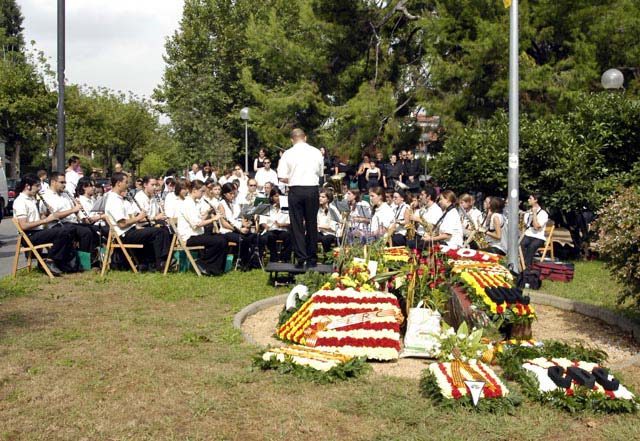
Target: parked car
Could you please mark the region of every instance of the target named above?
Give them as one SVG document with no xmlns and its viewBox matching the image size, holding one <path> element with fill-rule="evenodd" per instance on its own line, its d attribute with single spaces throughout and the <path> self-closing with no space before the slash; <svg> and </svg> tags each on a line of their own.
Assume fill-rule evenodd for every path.
<svg viewBox="0 0 640 441">
<path fill-rule="evenodd" d="M 111 183 L 110 178 L 109 178 L 100 177 L 95 179 L 96 185 L 101 186 L 104 188 L 105 193 L 111 190 Z"/>
<path fill-rule="evenodd" d="M 0 211 L 0 219 L 2 218 L 2 214 L 9 214 L 8 206 L 9 196 L 8 183 L 6 178 L 5 171 L 1 158 L 0 159 Z"/>
<path fill-rule="evenodd" d="M 13 203 L 15 199 L 18 195 L 16 191 L 17 183 L 18 185 L 19 181 L 20 180 L 13 178 L 7 180 L 8 194 L 8 200 L 6 208 L 6 214 L 10 214 L 12 210 Z"/>
</svg>

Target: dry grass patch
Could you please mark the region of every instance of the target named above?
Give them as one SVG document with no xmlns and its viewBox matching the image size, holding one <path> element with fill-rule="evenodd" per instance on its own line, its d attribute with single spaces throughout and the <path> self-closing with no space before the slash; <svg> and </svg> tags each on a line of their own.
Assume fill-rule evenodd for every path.
<svg viewBox="0 0 640 441">
<path fill-rule="evenodd" d="M 105 281 L 90 273 L 48 281 L 39 275 L 24 276 L 15 287 L 8 278 L 0 281 L 0 439 L 208 439 L 274 440 L 303 438 L 329 440 L 450 439 L 617 439 L 621 434 L 631 440 L 640 428 L 636 417 L 573 416 L 537 405 L 525 404 L 514 416 L 443 412 L 418 394 L 417 381 L 371 375 L 356 381 L 331 385 L 312 385 L 286 375 L 251 370 L 251 358 L 257 348 L 243 343 L 231 324 L 233 314 L 251 302 L 283 292 L 268 286 L 266 274 L 256 272 L 229 274 L 217 279 L 196 278 L 192 275 L 134 275 L 114 272 Z M 640 372 L 631 368 L 624 378 L 631 384 L 640 384 Z"/>
</svg>

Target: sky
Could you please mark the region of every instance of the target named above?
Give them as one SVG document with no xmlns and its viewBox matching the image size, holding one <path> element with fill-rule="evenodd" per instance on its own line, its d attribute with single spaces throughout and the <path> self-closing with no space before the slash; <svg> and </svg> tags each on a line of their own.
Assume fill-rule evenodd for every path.
<svg viewBox="0 0 640 441">
<path fill-rule="evenodd" d="M 161 81 L 164 68 L 163 56 L 166 37 L 170 36 L 177 30 L 182 13 L 183 0 L 66 0 L 66 78 L 69 83 L 108 88 L 117 91 L 130 91 L 140 96 L 150 97 L 154 89 Z M 57 0 L 16 0 L 22 11 L 25 42 L 35 40 L 37 49 L 44 52 L 53 70 L 56 71 L 57 49 Z"/>
</svg>

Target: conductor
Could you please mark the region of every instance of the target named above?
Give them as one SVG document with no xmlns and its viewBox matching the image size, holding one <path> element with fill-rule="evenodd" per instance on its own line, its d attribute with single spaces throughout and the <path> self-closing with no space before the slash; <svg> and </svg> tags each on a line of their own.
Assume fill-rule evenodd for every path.
<svg viewBox="0 0 640 441">
<path fill-rule="evenodd" d="M 323 173 L 323 158 L 321 152 L 316 148 L 306 143 L 307 137 L 302 129 L 294 129 L 290 136 L 293 146 L 285 152 L 280 159 L 277 171 L 279 180 L 289 185 L 288 202 L 293 240 L 292 241 L 294 253 L 297 260 L 296 267 L 305 269 L 317 266 L 317 243 L 318 239 L 317 222 L 317 214 L 319 206 L 319 180 Z"/>
</svg>

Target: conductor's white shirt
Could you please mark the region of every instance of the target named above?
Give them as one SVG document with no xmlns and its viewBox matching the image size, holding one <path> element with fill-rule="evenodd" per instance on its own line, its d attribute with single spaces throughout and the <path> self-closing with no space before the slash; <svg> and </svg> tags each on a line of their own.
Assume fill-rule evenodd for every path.
<svg viewBox="0 0 640 441">
<path fill-rule="evenodd" d="M 320 151 L 316 148 L 304 142 L 298 142 L 285 152 L 280 159 L 278 166 L 277 173 L 278 177 L 288 179 L 287 185 L 291 186 L 318 186 L 320 177 L 323 173 L 323 157 Z"/>
</svg>

